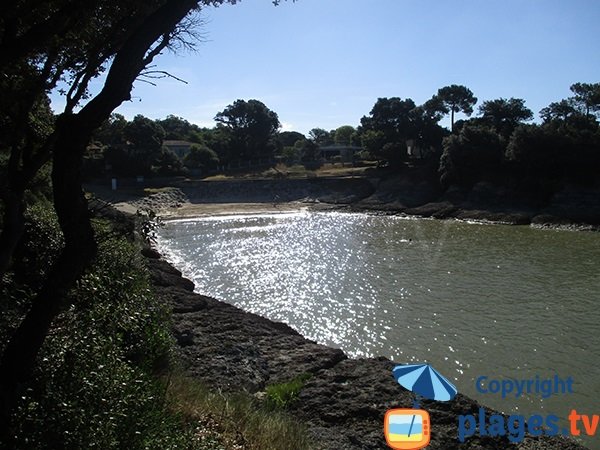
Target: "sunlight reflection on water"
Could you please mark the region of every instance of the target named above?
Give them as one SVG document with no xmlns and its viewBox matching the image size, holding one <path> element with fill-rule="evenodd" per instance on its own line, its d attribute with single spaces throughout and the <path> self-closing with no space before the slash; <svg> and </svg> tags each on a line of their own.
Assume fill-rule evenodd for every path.
<svg viewBox="0 0 600 450">
<path fill-rule="evenodd" d="M 345 350 L 352 357 L 385 356 L 397 362 L 428 361 L 457 382 L 460 391 L 479 398 L 472 383 L 479 374 L 491 374 L 499 378 L 559 375 L 576 379 L 576 393 L 569 398 L 568 407 L 579 404 L 584 411 L 599 413 L 600 405 L 596 396 L 600 389 L 600 311 L 596 305 L 600 291 L 600 238 L 598 234 L 402 218 L 404 217 L 305 211 L 296 213 L 228 216 L 168 222 L 159 235 L 159 249 L 196 284 L 196 291 L 228 301 L 241 308 L 288 324 L 310 339 Z M 551 398 L 542 402 L 536 397 L 505 401 L 492 396 L 482 400 L 499 409 L 564 413 L 564 398 Z"/>
</svg>

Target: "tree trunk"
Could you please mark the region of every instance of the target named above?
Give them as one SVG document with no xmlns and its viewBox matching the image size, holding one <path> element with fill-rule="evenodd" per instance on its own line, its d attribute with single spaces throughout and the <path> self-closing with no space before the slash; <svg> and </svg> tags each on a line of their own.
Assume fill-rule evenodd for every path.
<svg viewBox="0 0 600 450">
<path fill-rule="evenodd" d="M 10 187 L 8 191 L 4 196 L 4 206 L 5 208 L 3 220 L 3 228 L 0 234 L 0 281 L 8 269 L 11 263 L 12 256 L 23 233 L 24 229 L 24 213 L 25 207 L 23 199 L 24 193 L 22 190 L 10 190 Z"/>
<path fill-rule="evenodd" d="M 54 319 L 61 309 L 67 292 L 89 266 L 96 254 L 97 247 L 90 221 L 87 203 L 81 188 L 81 174 L 82 158 L 93 131 L 125 100 L 129 99 L 133 83 L 139 74 L 168 43 L 170 34 L 176 26 L 198 2 L 194 0 L 171 0 L 149 15 L 124 44 L 114 59 L 101 92 L 76 114 L 64 114 L 57 119 L 53 157 L 53 182 L 54 204 L 65 241 L 65 246 L 58 260 L 51 269 L 44 285 L 34 300 L 31 308 L 8 344 L 0 361 L 0 438 L 7 438 L 7 432 L 10 422 L 10 414 L 16 405 L 22 388 L 31 379 L 37 357 Z"/>
<path fill-rule="evenodd" d="M 53 158 L 53 169 L 52 173 L 54 204 L 65 240 L 65 246 L 57 261 L 52 267 L 42 288 L 33 301 L 32 306 L 7 345 L 0 361 L 0 395 L 2 423 L 8 425 L 10 418 L 10 412 L 16 404 L 24 386 L 32 377 L 37 356 L 48 333 L 52 322 L 63 306 L 68 291 L 89 266 L 96 254 L 97 246 L 91 226 L 87 202 L 81 189 L 81 170 L 83 153 L 91 136 L 92 129 L 82 125 L 76 116 L 66 116 L 61 118 L 57 124 L 57 140 Z"/>
</svg>

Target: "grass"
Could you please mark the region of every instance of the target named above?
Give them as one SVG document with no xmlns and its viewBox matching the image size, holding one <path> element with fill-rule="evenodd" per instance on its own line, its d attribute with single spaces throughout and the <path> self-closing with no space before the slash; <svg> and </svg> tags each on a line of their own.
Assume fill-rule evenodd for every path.
<svg viewBox="0 0 600 450">
<path fill-rule="evenodd" d="M 34 379 L 25 391 L 10 423 L 10 442 L 0 442 L 0 448 L 23 448 L 38 450 L 88 448 L 111 449 L 266 450 L 309 449 L 305 429 L 284 410 L 272 407 L 248 394 L 225 394 L 209 389 L 199 381 L 172 373 L 177 366 L 170 331 L 172 318 L 168 309 L 151 291 L 149 276 L 139 253 L 139 247 L 122 236 L 107 221 L 93 219 L 99 245 L 99 252 L 95 262 L 69 293 L 65 308 L 57 318 L 41 352 Z M 4 278 L 0 288 L 0 350 L 18 324 L 59 253 L 63 243 L 56 216 L 48 205 L 37 205 L 28 209 L 24 243 L 15 254 L 14 270 Z M 281 387 L 282 404 L 286 405 L 297 396 L 297 388 Z"/>
<path fill-rule="evenodd" d="M 310 379 L 311 375 L 307 373 L 298 376 L 288 382 L 271 385 L 266 388 L 267 401 L 267 405 L 276 408 L 286 408 L 296 401 L 301 390 L 304 386 L 307 380 Z"/>
<path fill-rule="evenodd" d="M 251 179 L 297 179 L 308 178 L 331 177 L 341 177 L 364 176 L 368 173 L 376 169 L 376 162 L 364 162 L 361 166 L 355 167 L 350 164 L 334 163 L 326 163 L 314 170 L 308 169 L 303 165 L 299 164 L 290 166 L 280 163 L 276 167 L 261 171 L 237 172 L 232 172 L 228 174 L 219 174 L 204 178 L 203 181 L 227 181 Z"/>
<path fill-rule="evenodd" d="M 283 450 L 299 450 L 311 448 L 304 427 L 290 416 L 287 412 L 270 408 L 260 402 L 254 397 L 246 393 L 226 394 L 211 390 L 198 380 L 179 375 L 170 379 L 167 389 L 167 405 L 184 419 L 194 430 L 194 439 L 199 448 L 210 450 L 214 449 Z"/>
</svg>

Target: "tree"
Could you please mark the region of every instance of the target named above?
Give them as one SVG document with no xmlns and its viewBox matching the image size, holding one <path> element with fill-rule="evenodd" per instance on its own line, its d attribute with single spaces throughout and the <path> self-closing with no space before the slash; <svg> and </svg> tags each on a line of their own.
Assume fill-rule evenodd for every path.
<svg viewBox="0 0 600 450">
<path fill-rule="evenodd" d="M 118 147 L 123 146 L 125 142 L 124 130 L 128 122 L 122 114 L 114 113 L 110 115 L 109 119 L 105 120 L 98 129 L 94 131 L 93 139 L 107 146 Z"/>
<path fill-rule="evenodd" d="M 169 115 L 164 119 L 155 121 L 165 130 L 165 140 L 188 140 L 197 139 L 197 133 L 201 132 L 199 127 L 180 117 L 173 115 Z"/>
<path fill-rule="evenodd" d="M 294 131 L 285 131 L 277 134 L 277 139 L 281 144 L 284 147 L 288 146 L 292 146 L 298 141 L 306 140 L 306 137 L 301 133 Z"/>
<path fill-rule="evenodd" d="M 581 82 L 571 85 L 570 90 L 575 94 L 574 97 L 575 102 L 579 103 L 585 111 L 586 116 L 590 116 L 590 112 L 596 113 L 600 111 L 600 83 L 579 83 Z"/>
<path fill-rule="evenodd" d="M 149 174 L 151 168 L 154 163 L 161 155 L 163 142 L 165 135 L 164 129 L 154 121 L 141 115 L 136 115 L 133 120 L 126 125 L 124 129 L 124 136 L 127 142 L 127 151 L 131 164 L 138 171 L 137 174 Z"/>
<path fill-rule="evenodd" d="M 462 112 L 468 116 L 472 115 L 473 107 L 477 102 L 477 98 L 473 94 L 471 90 L 462 85 L 451 85 L 439 89 L 436 96 L 430 100 L 430 106 L 436 105 L 439 111 L 445 115 L 449 113 L 451 114 L 451 130 L 454 131 L 454 117 L 455 113 Z"/>
<path fill-rule="evenodd" d="M 361 126 L 364 131 L 372 130 L 382 132 L 385 136 L 387 142 L 404 142 L 408 139 L 413 138 L 416 133 L 411 112 L 416 106 L 413 100 L 408 98 L 404 100 L 398 97 L 390 98 L 378 98 L 371 111 L 369 116 L 364 116 L 361 120 Z"/>
<path fill-rule="evenodd" d="M 208 171 L 216 169 L 219 163 L 219 157 L 214 151 L 205 145 L 195 144 L 190 147 L 190 151 L 184 158 L 184 165 L 191 169 L 198 169 L 202 171 Z"/>
<path fill-rule="evenodd" d="M 177 155 L 171 150 L 165 147 L 162 147 L 157 155 L 154 159 L 150 168 L 152 172 L 162 176 L 169 176 L 178 175 L 184 173 L 184 165 Z"/>
<path fill-rule="evenodd" d="M 489 123 L 497 132 L 503 134 L 506 138 L 511 134 L 517 125 L 525 121 L 530 121 L 533 117 L 533 112 L 525 106 L 525 100 L 513 98 L 508 99 L 500 98 L 499 99 L 486 101 L 478 108 L 484 123 Z"/>
<path fill-rule="evenodd" d="M 41 166 L 52 157 L 52 185 L 54 206 L 64 238 L 64 246 L 56 262 L 48 271 L 48 276 L 33 300 L 31 307 L 6 346 L 0 360 L 0 420 L 6 424 L 20 392 L 32 375 L 36 357 L 53 320 L 62 307 L 67 292 L 86 270 L 96 254 L 97 245 L 90 220 L 87 202 L 81 188 L 81 172 L 83 155 L 93 133 L 123 101 L 130 99 L 133 83 L 161 52 L 176 43 L 177 37 L 185 33 L 187 15 L 201 4 L 219 4 L 225 1 L 158 0 L 154 1 L 111 2 L 44 2 L 16 1 L 4 8 L 0 25 L 3 30 L 0 43 L 0 79 L 9 81 L 13 86 L 7 97 L 20 95 L 19 110 L 10 119 L 24 130 L 15 130 L 21 138 L 27 136 L 30 122 L 27 117 L 32 107 L 62 78 L 68 81 L 65 110 L 56 120 L 51 134 L 38 146 L 26 140 L 11 146 L 9 166 L 10 178 L 5 189 L 5 214 L 9 221 L 22 214 L 23 193 Z M 107 75 L 99 93 L 90 98 L 88 88 L 90 80 L 105 70 Z M 9 240 L 2 240 L 2 261 L 15 250 L 11 246 L 21 235 L 13 232 Z M 21 75 L 27 71 L 33 74 L 27 80 Z M 1 274 L 8 267 L 4 264 L 0 269 Z M 21 89 L 26 83 L 29 87 L 26 91 Z"/>
<path fill-rule="evenodd" d="M 218 113 L 215 117 L 215 121 L 222 125 L 230 134 L 232 142 L 232 149 L 239 159 L 248 160 L 273 155 L 273 147 L 269 144 L 280 127 L 278 115 L 261 102 L 257 100 L 236 100 L 233 104 L 226 107 L 224 111 Z"/>
<path fill-rule="evenodd" d="M 294 148 L 297 152 L 300 157 L 300 161 L 304 163 L 313 163 L 319 161 L 321 154 L 319 146 L 315 142 L 311 140 L 305 139 L 295 141 Z"/>
<path fill-rule="evenodd" d="M 378 98 L 369 115 L 362 118 L 360 132 L 363 144 L 372 155 L 389 161 L 388 156 L 392 155 L 394 163 L 398 163 L 408 156 L 405 150 L 399 151 L 402 146 L 406 149 L 407 141 L 411 140 L 422 149 L 430 150 L 433 146 L 439 152 L 441 148 L 441 141 L 444 135 L 444 131 L 437 123 L 441 117 L 439 113 L 439 102 L 432 100 L 421 106 L 416 106 L 413 100 L 409 98 L 404 100 L 398 97 Z M 386 144 L 395 144 L 389 147 L 387 151 L 383 151 Z"/>
<path fill-rule="evenodd" d="M 316 143 L 319 146 L 326 146 L 334 144 L 334 136 L 331 136 L 331 133 L 321 128 L 314 128 L 309 131 L 309 139 Z"/>
<path fill-rule="evenodd" d="M 498 172 L 503 161 L 505 146 L 501 136 L 492 129 L 485 126 L 465 125 L 458 135 L 454 134 L 444 139 L 443 148 L 439 171 L 441 184 L 446 187 L 453 184 L 469 187 L 474 183 Z"/>
<path fill-rule="evenodd" d="M 553 102 L 548 106 L 544 108 L 540 111 L 540 115 L 545 122 L 558 121 L 556 120 L 567 121 L 571 117 L 579 113 L 576 103 L 573 98 L 567 98 L 569 99 L 564 99 L 559 102 Z"/>
<path fill-rule="evenodd" d="M 361 134 L 361 141 L 363 148 L 367 150 L 370 154 L 376 157 L 383 157 L 383 148 L 387 142 L 385 135 L 382 131 L 368 130 Z"/>
<path fill-rule="evenodd" d="M 345 125 L 337 128 L 335 132 L 335 143 L 339 145 L 343 145 L 348 146 L 352 145 L 352 141 L 354 133 L 356 132 L 355 128 L 349 125 Z"/>
</svg>

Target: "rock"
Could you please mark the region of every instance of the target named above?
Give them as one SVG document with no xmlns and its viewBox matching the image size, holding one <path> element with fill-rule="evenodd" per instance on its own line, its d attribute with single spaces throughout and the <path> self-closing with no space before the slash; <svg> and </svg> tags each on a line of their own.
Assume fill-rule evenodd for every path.
<svg viewBox="0 0 600 450">
<path fill-rule="evenodd" d="M 148 247 L 144 247 L 143 249 L 142 247 L 141 253 L 144 257 L 152 259 L 159 259 L 161 258 L 161 254 L 159 252 L 152 248 Z"/>
<path fill-rule="evenodd" d="M 299 375 L 307 373 L 313 374 L 300 392 L 297 401 L 290 405 L 290 413 L 305 424 L 316 449 L 331 450 L 365 450 L 386 448 L 382 429 L 385 411 L 398 407 L 410 408 L 413 404 L 413 395 L 397 384 L 390 371 L 395 364 L 385 358 L 350 359 L 340 350 L 320 345 L 303 337 L 288 325 L 272 321 L 211 298 L 192 293 L 193 283 L 181 277 L 181 273 L 162 259 L 146 258 L 157 295 L 173 308 L 173 334 L 178 344 L 183 364 L 190 375 L 199 378 L 214 388 L 232 392 L 244 391 L 264 396 L 261 392 L 269 385 L 288 381 Z M 460 449 L 479 450 L 519 449 L 524 450 L 579 450 L 584 448 L 571 440 L 560 437 L 526 437 L 520 444 L 511 443 L 507 437 L 471 436 L 463 444 L 457 440 L 458 416 L 465 413 L 476 414 L 482 405 L 460 394 L 451 402 L 422 401 L 422 407 L 430 412 L 432 427 L 431 442 L 428 448 L 432 450 Z M 486 415 L 495 414 L 493 410 L 484 407 Z"/>
<path fill-rule="evenodd" d="M 165 261 L 158 259 L 146 259 L 148 268 L 149 266 L 151 278 L 154 284 L 165 287 L 170 286 L 175 286 L 188 291 L 194 291 L 194 283 L 190 280 L 182 277 L 180 272 Z"/>
</svg>

